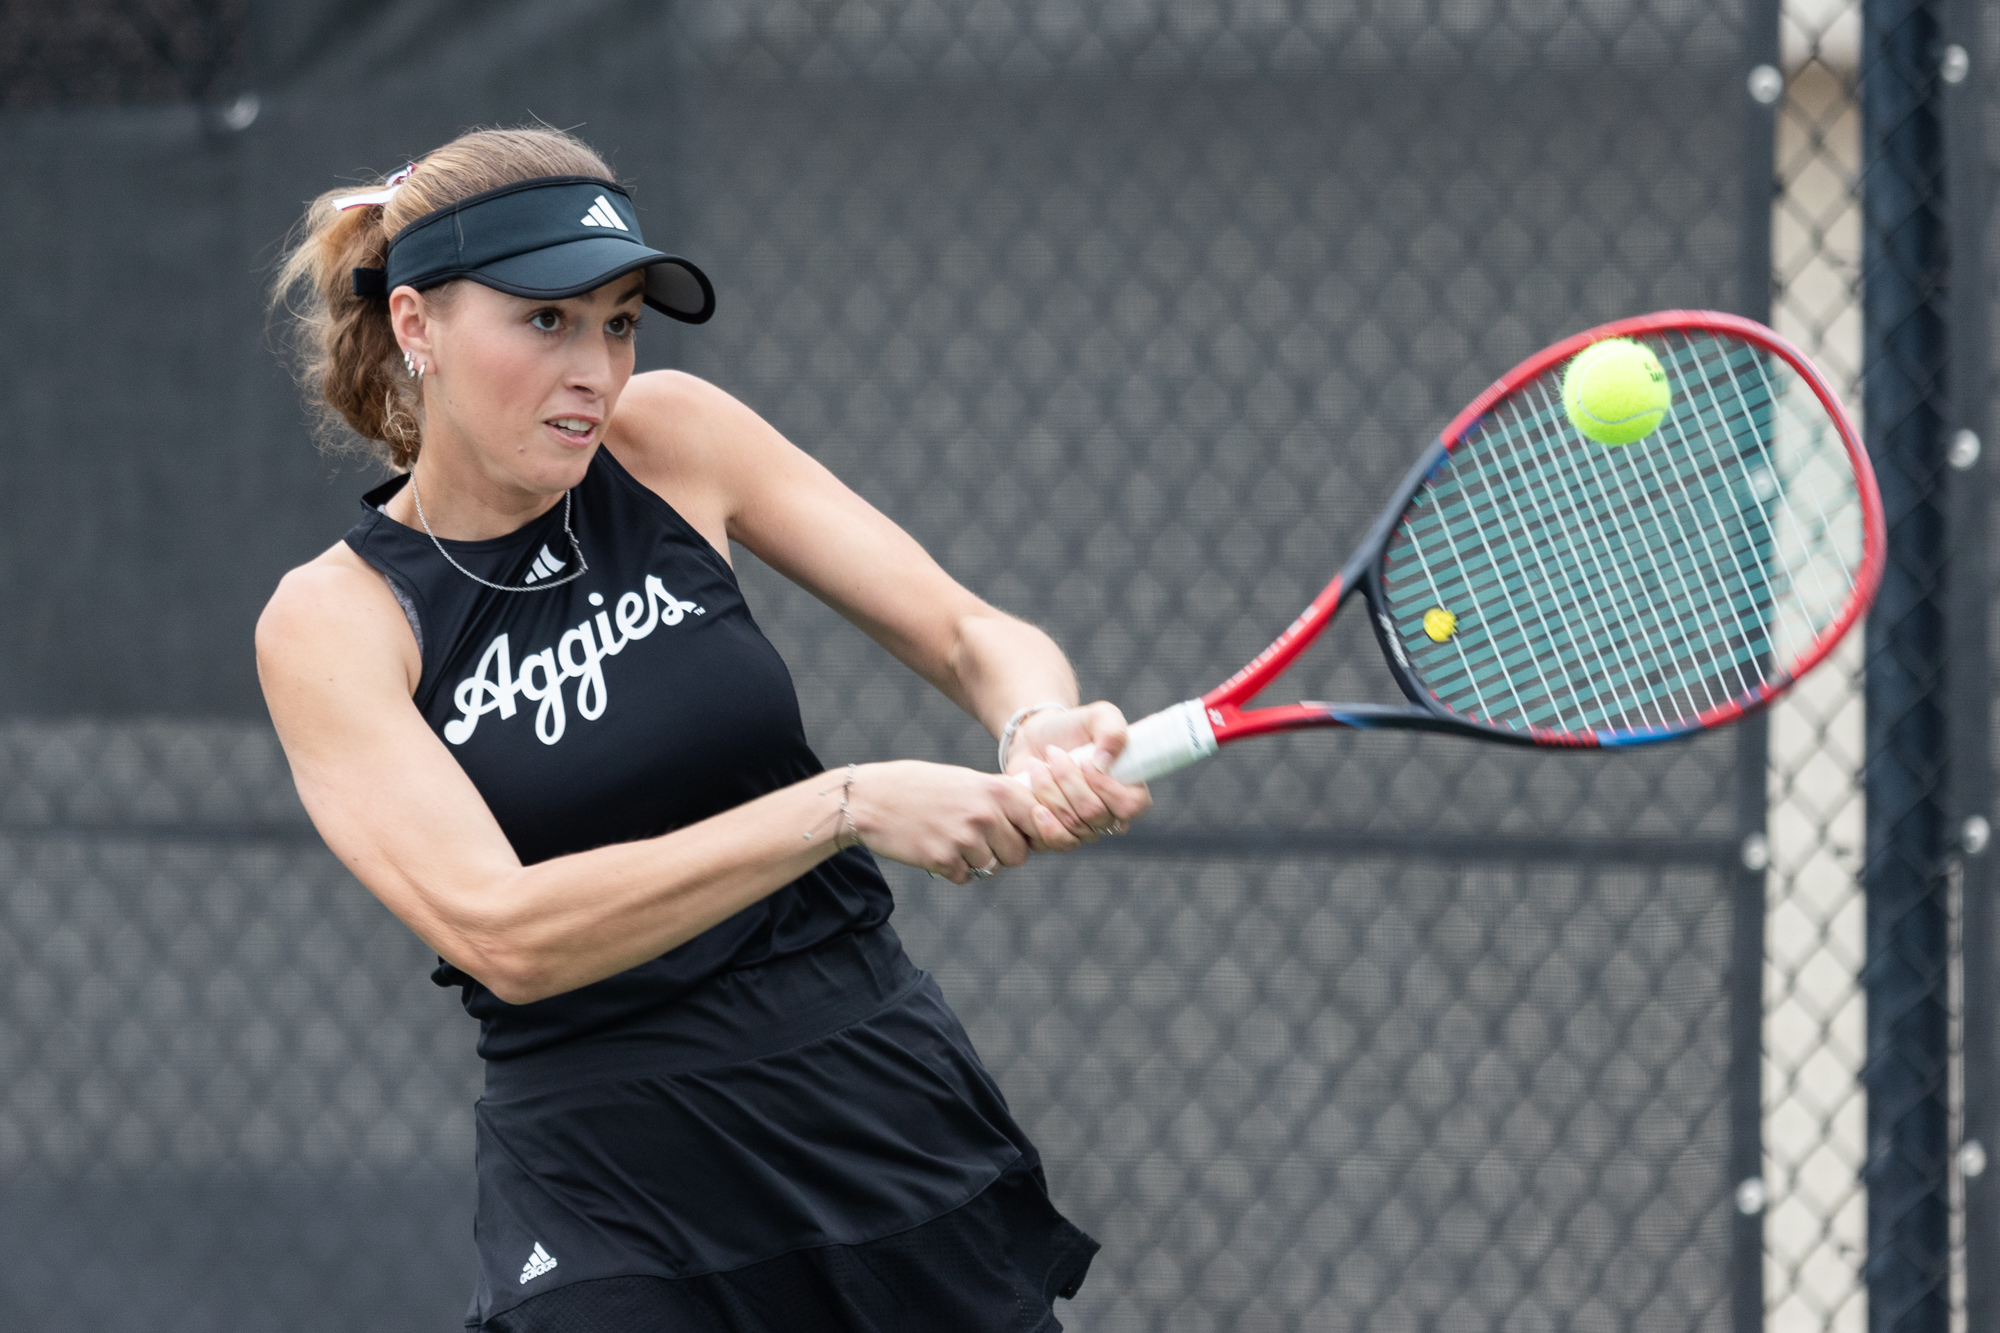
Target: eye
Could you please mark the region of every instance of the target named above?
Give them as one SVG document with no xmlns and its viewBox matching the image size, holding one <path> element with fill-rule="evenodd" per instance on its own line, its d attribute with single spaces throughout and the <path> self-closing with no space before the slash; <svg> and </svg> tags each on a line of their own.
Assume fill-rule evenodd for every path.
<svg viewBox="0 0 2000 1333">
<path fill-rule="evenodd" d="M 639 316 L 621 313 L 612 317 L 607 323 L 606 330 L 611 336 L 623 339 L 631 336 L 640 328 L 641 320 Z"/>
<path fill-rule="evenodd" d="M 561 328 L 562 320 L 560 311 L 553 309 L 542 309 L 529 316 L 529 325 L 540 332 L 556 332 Z"/>
</svg>

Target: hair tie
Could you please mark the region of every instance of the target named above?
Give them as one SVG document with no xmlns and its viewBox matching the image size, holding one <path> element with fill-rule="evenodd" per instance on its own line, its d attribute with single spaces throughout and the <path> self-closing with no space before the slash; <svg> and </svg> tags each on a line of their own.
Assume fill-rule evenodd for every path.
<svg viewBox="0 0 2000 1333">
<path fill-rule="evenodd" d="M 340 197 L 332 201 L 333 207 L 340 212 L 355 208 L 385 205 L 393 196 L 397 190 L 417 168 L 417 164 L 413 162 L 390 176 L 382 189 Z"/>
</svg>

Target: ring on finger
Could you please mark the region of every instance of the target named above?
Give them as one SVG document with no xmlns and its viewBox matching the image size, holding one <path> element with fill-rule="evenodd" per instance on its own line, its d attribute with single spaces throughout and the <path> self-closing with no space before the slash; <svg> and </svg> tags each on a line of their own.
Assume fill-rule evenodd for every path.
<svg viewBox="0 0 2000 1333">
<path fill-rule="evenodd" d="M 973 878 L 986 879 L 994 877 L 999 861 L 996 854 L 984 867 L 971 868 L 969 872 Z"/>
</svg>

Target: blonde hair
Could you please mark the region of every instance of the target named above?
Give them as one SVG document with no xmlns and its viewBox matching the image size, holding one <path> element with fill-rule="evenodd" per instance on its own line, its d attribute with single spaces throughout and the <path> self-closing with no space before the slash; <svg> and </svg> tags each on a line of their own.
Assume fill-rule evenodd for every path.
<svg viewBox="0 0 2000 1333">
<path fill-rule="evenodd" d="M 283 306 L 293 321 L 290 340 L 296 375 L 319 409 L 321 443 L 334 448 L 352 445 L 348 430 L 365 441 L 368 451 L 399 470 L 411 467 L 421 447 L 420 401 L 392 330 L 386 302 L 353 294 L 352 269 L 385 267 L 390 238 L 415 219 L 483 191 L 541 176 L 580 175 L 616 180 L 602 158 L 574 136 L 548 127 L 473 130 L 418 159 L 416 168 L 384 204 L 338 210 L 336 201 L 372 187 L 363 184 L 331 191 L 314 200 L 289 239 L 273 288 L 273 306 Z M 431 292 L 433 301 L 449 292 L 448 284 Z"/>
</svg>

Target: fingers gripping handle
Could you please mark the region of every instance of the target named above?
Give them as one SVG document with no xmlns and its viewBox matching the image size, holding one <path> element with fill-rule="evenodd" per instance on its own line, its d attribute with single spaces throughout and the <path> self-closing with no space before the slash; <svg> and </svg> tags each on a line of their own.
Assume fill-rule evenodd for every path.
<svg viewBox="0 0 2000 1333">
<path fill-rule="evenodd" d="M 1129 725 L 1127 744 L 1110 767 L 1109 776 L 1122 783 L 1139 784 L 1176 771 L 1215 753 L 1219 745 L 1200 699 L 1179 703 Z M 1079 764 L 1087 763 L 1097 747 L 1086 744 L 1069 752 Z M 1028 782 L 1026 774 L 1016 774 L 1019 781 Z"/>
<path fill-rule="evenodd" d="M 1128 784 L 1147 782 L 1192 764 L 1215 753 L 1220 747 L 1200 699 L 1182 702 L 1130 724 L 1127 744 L 1110 768 L 1110 777 Z"/>
</svg>

